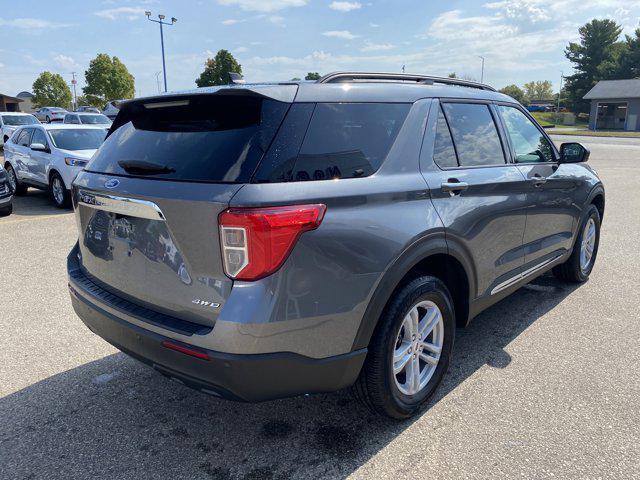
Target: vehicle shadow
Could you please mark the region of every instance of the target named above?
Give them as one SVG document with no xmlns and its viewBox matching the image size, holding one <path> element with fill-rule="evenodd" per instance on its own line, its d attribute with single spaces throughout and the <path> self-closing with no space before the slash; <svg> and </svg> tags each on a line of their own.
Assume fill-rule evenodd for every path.
<svg viewBox="0 0 640 480">
<path fill-rule="evenodd" d="M 73 209 L 60 209 L 55 206 L 49 192 L 32 188 L 30 188 L 25 195 L 14 196 L 13 201 L 13 213 L 10 218 L 30 216 L 55 215 L 61 215 L 71 213 Z"/>
<path fill-rule="evenodd" d="M 0 399 L 0 463 L 5 478 L 201 478 L 232 479 L 341 478 L 353 472 L 410 426 L 413 421 L 397 422 L 381 418 L 367 411 L 345 391 L 334 394 L 309 396 L 258 404 L 245 404 L 223 401 L 196 392 L 168 380 L 122 354 L 118 353 L 53 376 Z M 577 287 L 558 283 L 550 276 L 543 276 L 477 317 L 466 330 L 457 330 L 455 353 L 450 373 L 430 404 L 436 404 L 481 367 L 506 368 L 512 360 L 504 348 L 547 312 L 564 300 Z"/>
</svg>

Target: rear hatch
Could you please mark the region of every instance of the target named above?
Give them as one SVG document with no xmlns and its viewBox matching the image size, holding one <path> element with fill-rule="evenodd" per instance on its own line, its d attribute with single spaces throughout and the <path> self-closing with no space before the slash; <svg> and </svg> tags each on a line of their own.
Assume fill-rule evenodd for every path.
<svg viewBox="0 0 640 480">
<path fill-rule="evenodd" d="M 289 85 L 263 89 L 233 88 L 137 100 L 124 104 L 105 142 L 74 183 L 74 198 L 79 231 L 80 260 L 82 272 L 101 288 L 132 303 L 163 314 L 212 327 L 232 287 L 232 282 L 224 273 L 219 240 L 218 215 L 227 208 L 233 195 L 248 182 L 274 137 L 295 95 L 297 86 Z"/>
</svg>

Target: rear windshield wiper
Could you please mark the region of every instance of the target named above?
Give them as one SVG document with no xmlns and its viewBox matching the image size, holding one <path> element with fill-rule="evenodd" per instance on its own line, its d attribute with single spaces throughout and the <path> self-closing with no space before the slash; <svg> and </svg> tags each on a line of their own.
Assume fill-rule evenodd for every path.
<svg viewBox="0 0 640 480">
<path fill-rule="evenodd" d="M 164 165 L 154 164 L 154 163 L 137 160 L 120 160 L 117 164 L 127 172 L 127 173 L 144 175 L 163 174 L 174 173 L 175 169 Z"/>
</svg>

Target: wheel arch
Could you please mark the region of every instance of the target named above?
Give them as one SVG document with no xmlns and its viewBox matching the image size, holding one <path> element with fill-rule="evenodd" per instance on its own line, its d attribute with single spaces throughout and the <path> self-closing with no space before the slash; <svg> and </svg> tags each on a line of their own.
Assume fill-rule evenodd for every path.
<svg viewBox="0 0 640 480">
<path fill-rule="evenodd" d="M 366 348 L 377 326 L 382 313 L 396 291 L 401 288 L 412 279 L 422 275 L 434 275 L 444 282 L 451 294 L 453 299 L 457 326 L 464 326 L 468 324 L 472 294 L 475 290 L 475 282 L 470 260 L 459 247 L 449 248 L 443 232 L 422 238 L 415 242 L 403 252 L 385 272 L 378 284 L 370 300 L 355 338 L 352 350 Z"/>
<path fill-rule="evenodd" d="M 593 204 L 598 210 L 600 217 L 601 223 L 604 217 L 605 207 L 605 194 L 604 187 L 599 183 L 592 191 L 589 196 L 588 203 L 586 204 Z"/>
</svg>

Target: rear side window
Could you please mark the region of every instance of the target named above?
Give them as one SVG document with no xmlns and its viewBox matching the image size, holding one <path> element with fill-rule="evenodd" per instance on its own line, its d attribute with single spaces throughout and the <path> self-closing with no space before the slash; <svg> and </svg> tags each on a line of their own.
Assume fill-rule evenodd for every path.
<svg viewBox="0 0 640 480">
<path fill-rule="evenodd" d="M 503 149 L 496 126 L 488 105 L 482 104 L 448 103 L 444 103 L 443 108 L 449 124 L 457 153 L 460 166 L 487 166 L 505 164 L 505 159 Z"/>
<path fill-rule="evenodd" d="M 282 182 L 364 177 L 373 174 L 381 166 L 396 138 L 412 104 L 352 103 L 330 103 L 308 104 L 300 103 L 292 106 L 274 142 L 253 179 L 257 182 Z"/>
<path fill-rule="evenodd" d="M 120 126 L 109 136 L 87 167 L 88 171 L 128 176 L 185 181 L 244 183 L 249 181 L 260 160 L 269 146 L 288 109 L 289 104 L 253 96 L 228 95 L 206 96 L 202 95 L 175 102 L 175 106 L 148 108 L 142 104 L 134 104 L 121 111 L 118 120 Z M 126 166 L 136 164 L 146 167 L 133 169 Z"/>
<path fill-rule="evenodd" d="M 322 103 L 317 105 L 314 112 L 295 164 L 291 180 L 297 181 L 363 177 L 371 175 L 379 168 L 389 151 L 410 108 L 410 104 L 338 104 Z"/>
</svg>

